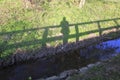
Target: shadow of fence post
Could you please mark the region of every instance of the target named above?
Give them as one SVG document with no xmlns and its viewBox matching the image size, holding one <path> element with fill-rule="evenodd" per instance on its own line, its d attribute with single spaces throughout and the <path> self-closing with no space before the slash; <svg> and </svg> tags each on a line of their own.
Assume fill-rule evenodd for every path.
<svg viewBox="0 0 120 80">
<path fill-rule="evenodd" d="M 48 32 L 48 28 L 46 28 L 43 34 L 42 39 L 42 44 L 41 42 L 42 46 L 43 47 L 47 46 L 46 45 Z"/>
<path fill-rule="evenodd" d="M 97 23 L 98 26 L 99 36 L 102 37 L 102 31 L 99 20 Z"/>
<path fill-rule="evenodd" d="M 79 25 L 75 24 L 75 28 L 76 34 L 76 42 L 79 41 L 79 31 L 78 26 Z"/>
</svg>

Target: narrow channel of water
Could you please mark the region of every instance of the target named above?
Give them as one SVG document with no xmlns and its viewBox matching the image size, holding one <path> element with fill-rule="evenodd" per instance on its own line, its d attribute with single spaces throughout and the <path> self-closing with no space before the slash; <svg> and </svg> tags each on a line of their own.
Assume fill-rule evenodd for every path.
<svg viewBox="0 0 120 80">
<path fill-rule="evenodd" d="M 116 40 L 112 40 L 100 43 L 100 44 L 92 46 L 89 46 L 89 47 L 82 50 L 80 50 L 80 54 L 81 56 L 86 58 L 86 59 L 90 58 L 88 59 L 93 58 L 98 58 L 100 60 L 106 60 L 112 58 L 114 56 L 115 56 L 120 53 L 120 39 L 114 39 Z"/>
<path fill-rule="evenodd" d="M 55 75 L 58 75 L 59 73 L 64 71 L 65 70 L 73 69 L 77 69 L 81 67 L 85 66 L 91 63 L 97 62 L 97 61 L 109 59 L 114 56 L 115 56 L 120 53 L 120 39 L 116 39 L 116 40 L 107 41 L 99 44 L 98 45 L 90 46 L 87 48 L 82 49 L 69 54 L 67 54 L 60 56 L 59 55 L 55 58 L 46 60 L 40 60 L 33 63 L 27 63 L 14 65 L 7 68 L 5 68 L 1 70 L 0 71 L 0 80 L 28 80 L 28 76 L 29 78 L 30 76 L 34 79 L 42 78 L 43 76 L 43 78 Z"/>
</svg>

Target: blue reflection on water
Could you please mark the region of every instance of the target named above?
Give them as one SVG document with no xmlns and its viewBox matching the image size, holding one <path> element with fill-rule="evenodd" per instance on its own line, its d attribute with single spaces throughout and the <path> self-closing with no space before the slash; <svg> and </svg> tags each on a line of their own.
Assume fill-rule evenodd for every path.
<svg viewBox="0 0 120 80">
<path fill-rule="evenodd" d="M 100 59 L 101 60 L 105 60 L 113 57 L 114 56 L 118 55 L 120 52 L 120 38 L 118 39 L 109 41 L 101 43 L 101 44 L 97 46 L 99 48 L 104 50 L 109 49 L 111 49 L 111 52 L 110 52 L 106 55 L 101 56 Z M 101 45 L 102 45 L 102 46 L 101 47 Z"/>
<path fill-rule="evenodd" d="M 103 46 L 104 44 L 105 49 L 107 47 L 113 47 L 114 49 L 114 47 L 118 48 L 114 51 L 117 53 L 120 53 L 120 38 L 118 39 L 109 41 L 101 43 Z M 107 46 L 106 47 L 106 45 L 107 45 Z"/>
<path fill-rule="evenodd" d="M 88 47 L 87 49 L 80 50 L 80 54 L 81 56 L 86 58 L 87 59 L 94 58 L 98 58 L 100 60 L 106 60 L 112 58 L 114 56 L 118 55 L 120 52 L 120 38 L 118 39 L 112 40 L 100 43 L 100 44 Z"/>
</svg>

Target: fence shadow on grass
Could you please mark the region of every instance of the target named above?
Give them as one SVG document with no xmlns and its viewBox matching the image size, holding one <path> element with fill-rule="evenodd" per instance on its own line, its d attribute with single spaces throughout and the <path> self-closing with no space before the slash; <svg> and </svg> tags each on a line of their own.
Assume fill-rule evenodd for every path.
<svg viewBox="0 0 120 80">
<path fill-rule="evenodd" d="M 0 44 L 0 52 L 1 54 L 7 50 L 10 50 L 15 49 L 15 50 L 19 48 L 26 47 L 26 48 L 28 47 L 32 48 L 33 47 L 44 47 L 48 46 L 47 44 L 52 42 L 56 44 L 58 44 L 54 42 L 58 41 L 59 44 L 59 41 L 62 41 L 61 44 L 67 44 L 69 39 L 75 38 L 74 39 L 76 40 L 74 41 L 79 41 L 81 36 L 89 35 L 94 33 L 98 33 L 99 35 L 97 36 L 102 37 L 103 33 L 103 31 L 114 29 L 116 29 L 116 31 L 119 29 L 120 25 L 118 21 L 120 20 L 120 18 L 118 18 L 103 20 L 93 21 L 80 23 L 70 24 L 69 23 L 66 19 L 65 16 L 62 21 L 61 20 L 60 25 L 53 26 L 49 26 L 37 28 L 27 29 L 14 31 L 8 32 L 0 32 L 0 41 L 1 39 Z M 93 30 L 84 31 L 84 33 L 81 29 L 80 31 L 80 28 L 84 29 L 86 25 L 90 25 L 93 24 L 98 25 L 96 26 L 98 27 Z M 101 26 L 102 23 L 109 23 L 107 22 L 112 22 L 116 25 L 104 27 Z M 75 33 L 74 34 L 70 34 L 70 30 L 72 32 L 73 28 Z M 69 29 L 72 28 L 71 30 Z M 55 34 L 52 34 L 53 33 Z"/>
</svg>

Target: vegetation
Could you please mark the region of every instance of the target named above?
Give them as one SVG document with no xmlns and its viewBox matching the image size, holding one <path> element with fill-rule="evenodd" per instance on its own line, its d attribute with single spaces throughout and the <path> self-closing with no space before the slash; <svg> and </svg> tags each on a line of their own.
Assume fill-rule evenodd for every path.
<svg viewBox="0 0 120 80">
<path fill-rule="evenodd" d="M 96 66 L 92 68 L 85 74 L 80 74 L 72 76 L 70 76 L 72 77 L 67 80 L 119 80 L 120 78 L 120 71 L 119 73 L 120 69 L 119 67 L 120 65 L 119 61 L 120 59 L 120 55 L 116 56 L 118 57 L 115 57 L 111 60 L 103 62 L 104 63 L 98 66 Z"/>
<path fill-rule="evenodd" d="M 33 3 L 31 4 L 28 2 L 25 3 L 21 0 L 0 0 L 0 49 L 1 57 L 6 56 L 13 53 L 14 52 L 19 48 L 25 50 L 30 49 L 37 48 L 43 45 L 47 45 L 46 44 L 53 46 L 54 45 L 62 44 L 62 39 L 58 40 L 54 40 L 59 38 L 56 38 L 58 37 L 52 38 L 49 37 L 60 36 L 62 35 L 60 31 L 61 31 L 61 27 L 57 26 L 54 28 L 47 28 L 34 30 L 33 28 L 38 28 L 57 25 L 60 25 L 60 23 L 63 19 L 63 17 L 65 17 L 69 24 L 73 24 L 73 23 L 78 25 L 78 23 L 93 21 L 100 20 L 111 19 L 115 18 L 119 18 L 120 13 L 120 8 L 119 1 L 117 2 L 110 0 L 111 1 L 103 0 L 86 0 L 86 1 L 85 5 L 81 8 L 79 8 L 79 0 L 37 0 Z M 92 24 L 89 24 L 79 25 L 78 31 L 82 33 L 93 30 L 98 30 L 98 24 L 90 23 Z M 108 22 L 105 22 L 101 23 L 101 27 L 104 28 L 112 26 L 116 26 L 116 23 L 112 21 Z M 76 30 L 75 27 L 70 27 L 70 35 L 72 34 L 76 34 Z M 74 37 L 70 38 L 68 37 L 69 40 L 67 41 L 72 42 L 77 40 Z M 81 35 L 80 38 L 86 38 L 89 36 L 87 35 Z M 95 32 L 95 35 L 99 35 L 99 31 Z M 117 20 L 117 24 L 118 22 L 119 24 L 120 20 Z M 27 7 L 24 5 L 27 4 Z M 33 30 L 28 30 L 28 29 L 32 29 Z M 42 3 L 39 1 L 43 1 Z M 27 30 L 29 31 L 24 31 Z M 49 38 L 51 39 L 46 39 Z"/>
</svg>

